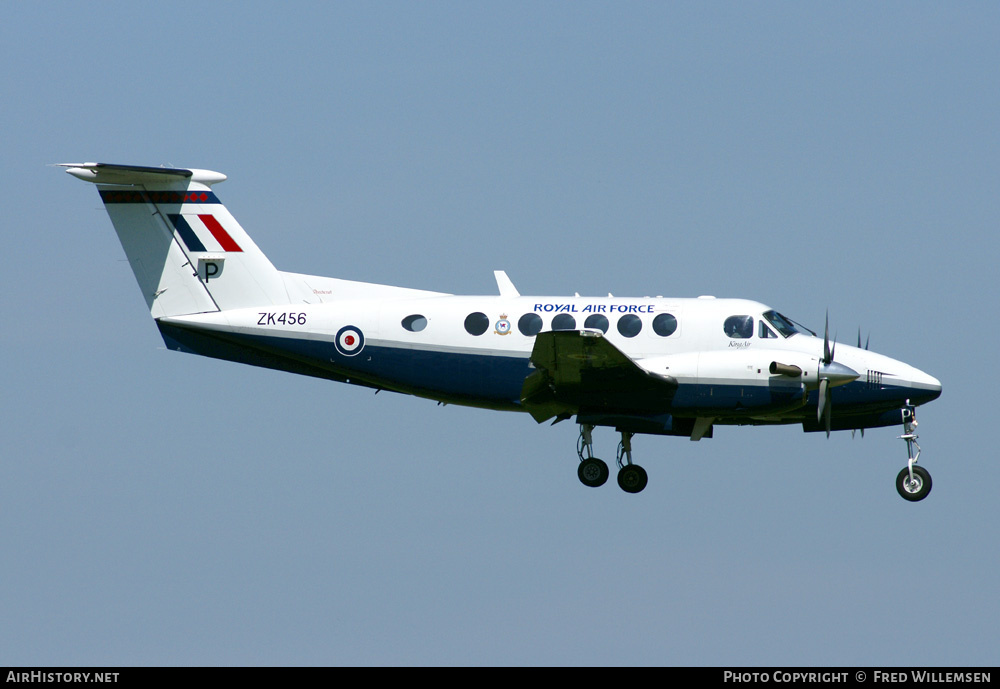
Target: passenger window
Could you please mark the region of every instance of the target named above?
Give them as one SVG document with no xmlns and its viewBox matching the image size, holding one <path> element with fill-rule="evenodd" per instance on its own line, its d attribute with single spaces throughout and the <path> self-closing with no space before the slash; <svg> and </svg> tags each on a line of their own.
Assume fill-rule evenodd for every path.
<svg viewBox="0 0 1000 689">
<path fill-rule="evenodd" d="M 677 320 L 672 314 L 666 313 L 661 313 L 654 318 L 652 325 L 654 332 L 661 337 L 667 337 L 673 334 L 677 328 Z"/>
<path fill-rule="evenodd" d="M 534 313 L 526 313 L 518 320 L 518 328 L 521 333 L 526 336 L 532 336 L 536 335 L 541 331 L 543 324 L 541 317 Z"/>
<path fill-rule="evenodd" d="M 770 338 L 777 339 L 777 335 L 767 326 L 763 320 L 760 320 L 758 328 L 758 336 L 761 338 L 768 339 Z"/>
<path fill-rule="evenodd" d="M 753 317 L 746 315 L 731 316 L 724 321 L 724 331 L 728 337 L 736 339 L 744 339 L 753 337 Z"/>
<path fill-rule="evenodd" d="M 618 319 L 617 328 L 620 334 L 627 338 L 632 338 L 639 334 L 642 328 L 642 321 L 636 314 L 627 314 Z"/>
<path fill-rule="evenodd" d="M 576 326 L 575 318 L 571 315 L 567 313 L 561 313 L 554 317 L 552 321 L 552 330 L 574 330 Z"/>
<path fill-rule="evenodd" d="M 606 334 L 609 328 L 609 321 L 603 314 L 592 314 L 585 319 L 584 327 L 586 328 L 599 330 Z"/>
<path fill-rule="evenodd" d="M 426 328 L 427 324 L 427 318 L 419 314 L 415 314 L 406 317 L 402 320 L 401 324 L 403 328 L 411 332 L 419 332 Z"/>
<path fill-rule="evenodd" d="M 466 331 L 475 336 L 479 336 L 486 332 L 489 326 L 489 318 L 483 313 L 479 312 L 475 312 L 468 315 L 464 324 Z"/>
</svg>

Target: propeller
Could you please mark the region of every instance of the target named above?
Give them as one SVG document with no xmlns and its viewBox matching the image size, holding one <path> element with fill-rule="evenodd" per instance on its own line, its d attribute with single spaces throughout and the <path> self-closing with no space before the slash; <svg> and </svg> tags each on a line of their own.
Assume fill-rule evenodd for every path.
<svg viewBox="0 0 1000 689">
<path fill-rule="evenodd" d="M 836 342 L 836 338 L 831 348 L 829 337 L 829 314 L 827 310 L 825 322 L 824 347 L 824 352 L 823 363 L 828 365 L 833 361 Z"/>
<path fill-rule="evenodd" d="M 827 437 L 829 437 L 831 431 L 832 415 L 832 398 L 829 389 L 829 380 L 825 378 L 820 379 L 818 406 L 817 411 L 817 421 L 822 421 L 826 430 Z"/>
<path fill-rule="evenodd" d="M 829 437 L 832 425 L 832 400 L 831 387 L 848 383 L 858 378 L 859 374 L 849 367 L 834 361 L 836 344 L 836 337 L 831 345 L 829 334 L 829 314 L 827 310 L 824 338 L 823 356 L 818 366 L 817 377 L 819 382 L 818 395 L 817 421 L 823 423 L 828 438 Z"/>
</svg>

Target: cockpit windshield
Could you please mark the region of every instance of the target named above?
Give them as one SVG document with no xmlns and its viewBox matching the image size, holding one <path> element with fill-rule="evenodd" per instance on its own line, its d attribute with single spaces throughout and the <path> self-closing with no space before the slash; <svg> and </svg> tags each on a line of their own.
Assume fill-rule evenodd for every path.
<svg viewBox="0 0 1000 689">
<path fill-rule="evenodd" d="M 790 320 L 774 310 L 771 310 L 764 313 L 763 316 L 782 336 L 786 338 L 801 332 Z"/>
</svg>

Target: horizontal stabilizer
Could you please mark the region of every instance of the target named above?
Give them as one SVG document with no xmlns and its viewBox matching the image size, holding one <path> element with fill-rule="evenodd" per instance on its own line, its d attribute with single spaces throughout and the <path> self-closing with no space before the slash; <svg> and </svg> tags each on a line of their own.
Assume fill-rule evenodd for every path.
<svg viewBox="0 0 1000 689">
<path fill-rule="evenodd" d="M 58 164 L 58 166 L 66 168 L 66 172 L 82 180 L 102 184 L 153 184 L 164 185 L 174 183 L 198 182 L 209 185 L 227 180 L 227 176 L 221 173 L 207 170 L 138 166 L 101 163 L 83 163 L 79 164 Z"/>
</svg>

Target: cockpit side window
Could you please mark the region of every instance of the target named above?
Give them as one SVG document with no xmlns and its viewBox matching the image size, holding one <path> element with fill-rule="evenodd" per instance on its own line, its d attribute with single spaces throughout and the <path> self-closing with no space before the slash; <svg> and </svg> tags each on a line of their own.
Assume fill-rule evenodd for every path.
<svg viewBox="0 0 1000 689">
<path fill-rule="evenodd" d="M 800 332 L 798 328 L 786 317 L 773 310 L 764 313 L 763 317 L 785 338 Z"/>
<path fill-rule="evenodd" d="M 726 319 L 724 323 L 724 331 L 728 337 L 736 339 L 746 339 L 753 337 L 754 327 L 754 320 L 752 316 L 746 315 L 734 315 Z"/>
<path fill-rule="evenodd" d="M 758 337 L 764 339 L 776 339 L 778 337 L 770 327 L 762 320 L 758 324 Z"/>
</svg>

